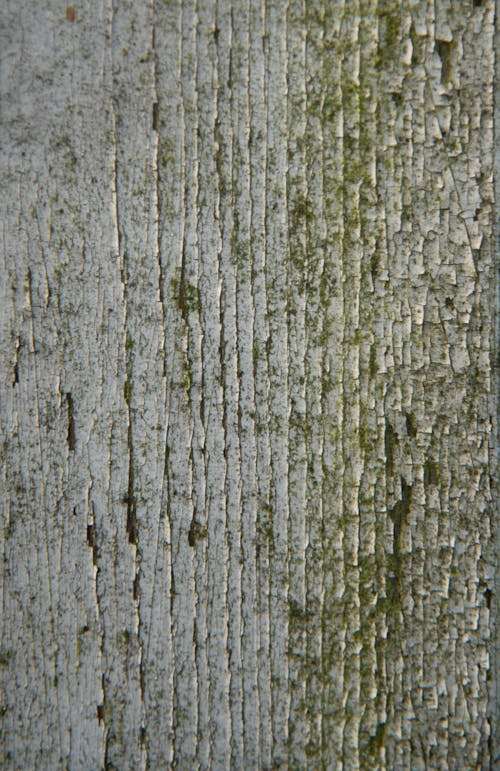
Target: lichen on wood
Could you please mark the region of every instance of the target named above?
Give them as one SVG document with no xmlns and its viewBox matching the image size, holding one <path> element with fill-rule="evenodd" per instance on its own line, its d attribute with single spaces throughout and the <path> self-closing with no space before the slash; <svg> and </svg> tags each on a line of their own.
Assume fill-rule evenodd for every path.
<svg viewBox="0 0 500 771">
<path fill-rule="evenodd" d="M 498 755 L 495 694 L 495 431 L 496 218 L 494 188 L 494 2 L 380 0 L 179 0 L 68 6 L 22 0 L 3 4 L 2 151 L 4 225 L 0 266 L 0 415 L 2 476 L 1 766 L 6 768 L 471 769 L 493 767 Z"/>
</svg>

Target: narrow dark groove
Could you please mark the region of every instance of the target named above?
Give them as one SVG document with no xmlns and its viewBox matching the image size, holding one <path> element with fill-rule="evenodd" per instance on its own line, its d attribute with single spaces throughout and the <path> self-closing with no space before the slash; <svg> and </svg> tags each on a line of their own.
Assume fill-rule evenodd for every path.
<svg viewBox="0 0 500 771">
<path fill-rule="evenodd" d="M 94 524 L 91 524 L 87 526 L 87 543 L 90 548 L 94 549 L 96 544 L 96 537 L 95 528 Z"/>
<path fill-rule="evenodd" d="M 66 394 L 68 417 L 68 427 L 67 438 L 68 446 L 70 451 L 74 451 L 76 444 L 76 438 L 74 416 L 74 403 L 71 392 Z"/>
<path fill-rule="evenodd" d="M 133 456 L 132 431 L 130 421 L 130 408 L 129 410 L 129 420 L 128 441 L 129 457 L 128 480 L 128 486 L 126 498 L 127 516 L 126 526 L 127 530 L 129 543 L 137 546 L 137 535 L 138 525 L 137 520 L 136 501 L 134 487 L 134 473 Z"/>
<path fill-rule="evenodd" d="M 393 540 L 394 547 L 393 558 L 393 574 L 390 581 L 393 587 L 393 605 L 398 611 L 402 609 L 404 581 L 403 564 L 404 529 L 409 523 L 412 489 L 412 485 L 408 485 L 405 480 L 401 477 L 401 498 L 388 512 L 393 524 L 394 531 Z"/>
<path fill-rule="evenodd" d="M 19 383 L 19 353 L 21 345 L 19 338 L 16 345 L 16 358 L 13 370 L 13 384 L 12 382 L 13 387 Z"/>
</svg>

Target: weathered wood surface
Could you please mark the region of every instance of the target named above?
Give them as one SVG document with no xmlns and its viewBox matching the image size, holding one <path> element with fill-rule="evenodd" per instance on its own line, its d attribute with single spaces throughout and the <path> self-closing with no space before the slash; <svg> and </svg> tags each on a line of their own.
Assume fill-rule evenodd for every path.
<svg viewBox="0 0 500 771">
<path fill-rule="evenodd" d="M 192 0 L 59 3 L 6 0 L 1 4 L 2 232 L 0 269 L 2 489 L 1 763 L 5 769 L 195 769 L 486 769 L 494 766 L 493 713 L 494 510 L 491 489 L 494 453 L 493 346 L 495 309 L 493 155 L 494 0 Z"/>
</svg>

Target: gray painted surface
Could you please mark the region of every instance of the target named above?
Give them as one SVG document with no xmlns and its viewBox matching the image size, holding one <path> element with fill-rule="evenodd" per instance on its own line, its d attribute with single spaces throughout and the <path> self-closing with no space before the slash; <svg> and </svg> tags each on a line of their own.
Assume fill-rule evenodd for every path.
<svg viewBox="0 0 500 771">
<path fill-rule="evenodd" d="M 494 2 L 358 0 L 199 0 L 63 4 L 7 0 L 1 5 L 2 230 L 0 272 L 0 364 L 2 611 L 0 670 L 3 768 L 472 769 L 492 767 L 494 571 L 494 345 L 496 310 L 493 100 Z"/>
</svg>

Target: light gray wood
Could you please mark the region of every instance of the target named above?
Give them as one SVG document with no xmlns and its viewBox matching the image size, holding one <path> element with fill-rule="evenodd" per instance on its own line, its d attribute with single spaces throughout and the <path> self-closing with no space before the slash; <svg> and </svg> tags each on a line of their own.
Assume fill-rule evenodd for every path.
<svg viewBox="0 0 500 771">
<path fill-rule="evenodd" d="M 7 769 L 474 769 L 495 767 L 498 665 L 494 632 L 497 517 L 492 492 L 495 464 L 496 212 L 494 190 L 494 0 L 191 0 L 60 3 L 5 0 L 1 6 L 2 233 L 0 271 L 0 412 L 2 483 L 1 765 Z"/>
</svg>

